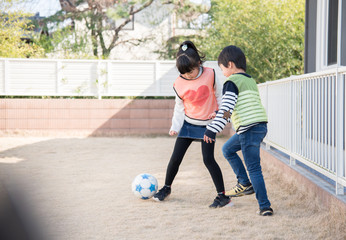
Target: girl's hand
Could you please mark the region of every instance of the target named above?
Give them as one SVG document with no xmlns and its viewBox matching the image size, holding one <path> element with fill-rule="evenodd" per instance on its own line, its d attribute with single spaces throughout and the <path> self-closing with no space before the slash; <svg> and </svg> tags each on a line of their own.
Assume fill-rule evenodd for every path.
<svg viewBox="0 0 346 240">
<path fill-rule="evenodd" d="M 208 117 L 210 118 L 208 119 L 214 119 L 216 116 L 216 112 L 211 113 Z"/>
<path fill-rule="evenodd" d="M 216 140 L 213 140 L 215 139 L 210 138 L 206 135 L 204 135 L 204 141 L 207 143 L 211 143 Z"/>
<path fill-rule="evenodd" d="M 175 131 L 171 130 L 170 132 L 169 130 L 169 135 L 172 136 L 176 135 L 178 133 Z"/>
</svg>

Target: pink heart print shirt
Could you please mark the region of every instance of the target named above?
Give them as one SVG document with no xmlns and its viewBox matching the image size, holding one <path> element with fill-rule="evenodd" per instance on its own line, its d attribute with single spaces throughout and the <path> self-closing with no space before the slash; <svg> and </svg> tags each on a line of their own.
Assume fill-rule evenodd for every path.
<svg viewBox="0 0 346 240">
<path fill-rule="evenodd" d="M 184 106 L 185 114 L 188 118 L 196 120 L 209 120 L 209 115 L 214 112 L 218 110 L 218 104 L 214 93 L 215 75 L 213 68 L 203 67 L 203 72 L 198 78 L 191 80 L 185 79 L 180 76 L 177 78 L 173 86 L 175 91 L 177 95 L 183 102 Z"/>
</svg>

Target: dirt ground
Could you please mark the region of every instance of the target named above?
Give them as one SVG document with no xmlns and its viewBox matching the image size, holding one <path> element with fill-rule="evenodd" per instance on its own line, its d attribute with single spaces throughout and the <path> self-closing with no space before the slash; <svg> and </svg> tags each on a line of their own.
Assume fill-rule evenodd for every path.
<svg viewBox="0 0 346 240">
<path fill-rule="evenodd" d="M 209 210 L 208 205 L 212 203 L 216 192 L 209 174 L 203 164 L 201 156 L 200 143 L 193 143 L 187 153 L 172 187 L 172 194 L 167 201 L 159 202 L 137 199 L 131 191 L 131 183 L 135 176 L 141 173 L 150 173 L 156 177 L 160 188 L 164 182 L 166 167 L 176 138 L 164 137 L 64 138 L 1 137 L 0 142 L 0 179 L 9 196 L 25 226 L 36 227 L 45 239 L 63 240 L 112 239 L 223 239 L 346 239 L 346 213 L 332 207 L 326 208 L 321 206 L 311 193 L 302 191 L 300 187 L 285 179 L 275 169 L 268 167 L 263 169 L 269 197 L 275 212 L 273 217 L 262 217 L 257 215 L 258 206 L 254 195 L 231 199 L 235 206 Z M 223 173 L 226 189 L 232 187 L 237 182 L 234 173 L 222 155 L 221 148 L 226 139 L 220 137 L 217 141 L 215 155 Z"/>
</svg>

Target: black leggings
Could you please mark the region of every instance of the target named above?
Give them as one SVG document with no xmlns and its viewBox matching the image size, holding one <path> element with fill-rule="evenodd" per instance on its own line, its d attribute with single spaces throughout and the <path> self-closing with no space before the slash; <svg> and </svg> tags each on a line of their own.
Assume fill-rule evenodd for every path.
<svg viewBox="0 0 346 240">
<path fill-rule="evenodd" d="M 214 156 L 214 152 L 215 142 L 211 143 L 207 143 L 202 140 L 201 144 L 202 150 L 203 159 L 204 163 L 208 170 L 211 176 L 215 186 L 218 193 L 224 192 L 224 184 L 221 170 L 220 170 L 219 166 L 215 160 Z M 170 160 L 168 165 L 166 174 L 165 185 L 171 185 L 179 169 L 179 167 L 187 150 L 191 144 L 194 139 L 184 138 L 180 138 L 178 137 L 176 141 L 174 149 Z"/>
</svg>

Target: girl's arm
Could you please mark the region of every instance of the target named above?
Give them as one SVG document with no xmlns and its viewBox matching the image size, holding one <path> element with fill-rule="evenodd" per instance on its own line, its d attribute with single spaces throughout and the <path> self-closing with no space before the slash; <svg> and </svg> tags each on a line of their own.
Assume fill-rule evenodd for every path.
<svg viewBox="0 0 346 240">
<path fill-rule="evenodd" d="M 179 132 L 183 125 L 185 116 L 185 110 L 183 102 L 179 97 L 176 93 L 175 96 L 175 104 L 174 111 L 172 119 L 172 125 L 169 132 L 174 131 L 177 133 Z"/>
<path fill-rule="evenodd" d="M 208 139 L 215 140 L 216 134 L 217 133 L 221 132 L 229 121 L 237 101 L 238 95 L 238 90 L 236 86 L 233 82 L 229 81 L 227 81 L 224 85 L 224 86 L 223 90 L 224 94 L 222 98 L 222 103 L 220 109 L 216 115 L 216 116 L 212 123 L 211 123 L 207 126 L 207 130 L 205 132 L 205 138 L 203 139 Z"/>
<path fill-rule="evenodd" d="M 215 95 L 217 102 L 218 107 L 219 109 L 221 108 L 222 100 L 222 84 L 221 82 L 217 77 L 215 73 L 215 82 L 214 87 L 215 91 Z"/>
</svg>

